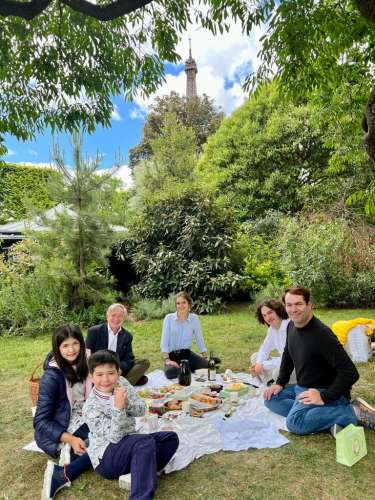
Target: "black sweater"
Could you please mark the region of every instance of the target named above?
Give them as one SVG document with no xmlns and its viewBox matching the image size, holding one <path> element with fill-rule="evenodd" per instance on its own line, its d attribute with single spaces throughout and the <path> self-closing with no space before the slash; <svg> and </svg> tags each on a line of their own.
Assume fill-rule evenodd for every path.
<svg viewBox="0 0 375 500">
<path fill-rule="evenodd" d="M 286 385 L 294 367 L 296 372 L 297 384 L 303 387 L 321 389 L 321 398 L 326 403 L 333 401 L 343 395 L 350 399 L 350 388 L 359 378 L 358 371 L 341 344 L 331 330 L 318 319 L 313 316 L 309 323 L 302 328 L 298 328 L 290 321 L 287 330 L 287 339 L 281 363 L 279 377 L 276 383 L 282 386 Z"/>
</svg>

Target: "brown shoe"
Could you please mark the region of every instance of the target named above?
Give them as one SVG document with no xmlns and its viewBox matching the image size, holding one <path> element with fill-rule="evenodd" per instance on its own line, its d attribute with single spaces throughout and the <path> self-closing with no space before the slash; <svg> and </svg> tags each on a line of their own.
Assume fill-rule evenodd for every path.
<svg viewBox="0 0 375 500">
<path fill-rule="evenodd" d="M 136 384 L 134 385 L 138 386 L 142 386 L 148 383 L 148 377 L 144 375 L 136 382 Z"/>
</svg>

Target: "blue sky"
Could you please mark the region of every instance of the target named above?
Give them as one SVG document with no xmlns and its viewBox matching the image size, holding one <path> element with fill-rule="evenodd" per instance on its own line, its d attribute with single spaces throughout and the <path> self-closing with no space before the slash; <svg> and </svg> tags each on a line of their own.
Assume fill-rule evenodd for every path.
<svg viewBox="0 0 375 500">
<path fill-rule="evenodd" d="M 203 29 L 191 27 L 179 44 L 177 50 L 181 57 L 182 63 L 178 65 L 166 64 L 166 82 L 154 95 L 147 99 L 140 98 L 131 103 L 125 102 L 122 96 L 113 97 L 114 110 L 110 128 L 97 127 L 95 133 L 84 135 L 84 151 L 91 156 L 99 150 L 103 157 L 102 166 L 106 168 L 114 165 L 116 156 L 121 151 L 124 172 L 128 159 L 128 150 L 140 141 L 144 120 L 150 105 L 156 96 L 169 94 L 173 90 L 184 96 L 186 83 L 183 63 L 188 55 L 188 38 L 192 37 L 192 52 L 198 66 L 197 83 L 198 94 L 206 94 L 213 98 L 217 106 L 228 115 L 245 101 L 246 96 L 242 89 L 243 78 L 258 66 L 259 37 L 263 34 L 261 29 L 254 31 L 250 37 L 244 36 L 239 27 L 233 24 L 231 32 L 215 36 Z M 9 162 L 20 163 L 28 163 L 42 166 L 51 162 L 51 152 L 52 138 L 50 130 L 46 130 L 33 141 L 21 142 L 8 135 L 5 137 L 8 153 L 4 159 Z M 71 165 L 70 145 L 69 136 L 62 134 L 55 138 L 64 152 L 66 162 Z"/>
</svg>

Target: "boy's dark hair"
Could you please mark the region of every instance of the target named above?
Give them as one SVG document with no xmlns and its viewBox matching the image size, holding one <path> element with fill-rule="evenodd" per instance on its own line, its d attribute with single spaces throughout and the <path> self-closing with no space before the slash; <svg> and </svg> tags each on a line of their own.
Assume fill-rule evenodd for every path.
<svg viewBox="0 0 375 500">
<path fill-rule="evenodd" d="M 277 300 L 273 299 L 267 299 L 269 300 L 264 300 L 257 308 L 255 315 L 257 319 L 260 324 L 267 324 L 263 317 L 262 313 L 261 312 L 262 307 L 266 306 L 267 307 L 272 310 L 277 314 L 279 318 L 284 319 L 288 319 L 288 315 L 287 314 L 283 303 Z"/>
<path fill-rule="evenodd" d="M 52 336 L 52 349 L 54 358 L 58 366 L 63 372 L 66 379 L 73 385 L 78 382 L 82 382 L 88 377 L 88 368 L 87 364 L 85 342 L 81 331 L 78 326 L 71 324 L 65 324 L 57 327 Z M 80 345 L 80 352 L 74 364 L 74 366 L 64 359 L 60 352 L 60 347 L 63 342 L 69 338 L 73 338 L 79 341 Z"/>
<path fill-rule="evenodd" d="M 282 299 L 282 300 L 285 305 L 285 297 L 287 293 L 294 295 L 299 295 L 303 297 L 306 304 L 310 303 L 310 290 L 304 287 L 300 286 L 295 286 L 297 287 L 292 287 L 285 290 L 283 294 Z"/>
<path fill-rule="evenodd" d="M 93 374 L 95 370 L 98 366 L 106 364 L 115 366 L 118 372 L 120 368 L 119 358 L 116 353 L 110 350 L 106 349 L 102 349 L 97 351 L 91 355 L 88 361 L 88 365 L 90 374 Z"/>
</svg>

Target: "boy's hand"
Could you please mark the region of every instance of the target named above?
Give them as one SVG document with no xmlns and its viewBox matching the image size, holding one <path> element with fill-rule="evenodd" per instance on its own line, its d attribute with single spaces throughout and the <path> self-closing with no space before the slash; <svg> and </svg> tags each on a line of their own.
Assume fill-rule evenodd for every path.
<svg viewBox="0 0 375 500">
<path fill-rule="evenodd" d="M 119 409 L 123 409 L 127 407 L 128 403 L 128 393 L 126 389 L 122 387 L 119 386 L 115 388 L 114 393 L 114 404 L 115 408 Z"/>
</svg>

